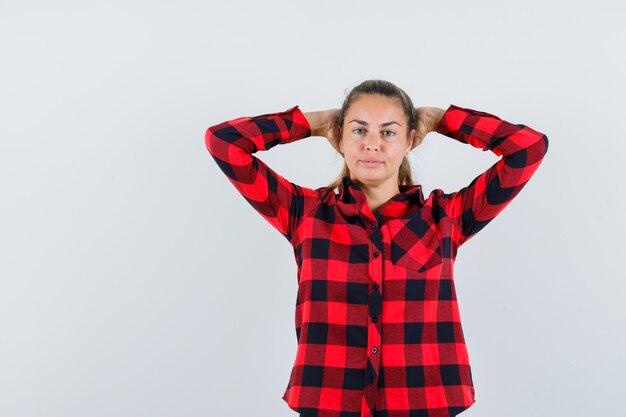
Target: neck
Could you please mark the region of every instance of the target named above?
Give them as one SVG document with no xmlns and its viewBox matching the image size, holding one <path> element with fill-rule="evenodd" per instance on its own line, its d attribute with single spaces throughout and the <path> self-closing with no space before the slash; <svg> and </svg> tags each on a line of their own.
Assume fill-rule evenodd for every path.
<svg viewBox="0 0 626 417">
<path fill-rule="evenodd" d="M 388 181 L 384 183 L 376 184 L 370 184 L 361 182 L 357 182 L 367 198 L 369 207 L 373 211 L 377 210 L 391 198 L 400 193 L 400 191 L 397 180 L 391 179 L 395 181 Z"/>
</svg>

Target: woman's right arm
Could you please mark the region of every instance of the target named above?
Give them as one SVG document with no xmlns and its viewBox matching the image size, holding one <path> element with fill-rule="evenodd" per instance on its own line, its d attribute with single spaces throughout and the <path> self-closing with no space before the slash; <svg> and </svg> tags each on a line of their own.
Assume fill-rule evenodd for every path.
<svg viewBox="0 0 626 417">
<path fill-rule="evenodd" d="M 326 138 L 332 147 L 339 153 L 341 153 L 339 146 L 339 141 L 340 131 L 338 123 L 338 117 L 340 109 L 327 109 L 329 110 L 316 111 L 304 113 L 305 117 L 308 121 L 312 132 L 310 136 L 320 136 Z"/>
<path fill-rule="evenodd" d="M 251 117 L 240 117 L 208 128 L 205 137 L 206 147 L 220 168 L 237 190 L 248 202 L 256 210 L 274 227 L 289 240 L 303 215 L 311 205 L 318 201 L 318 195 L 316 191 L 290 182 L 253 155 L 255 152 L 268 150 L 276 145 L 291 143 L 311 136 L 313 127 L 317 129 L 317 119 L 310 116 L 316 126 L 312 126 L 297 105 L 288 110 Z"/>
</svg>

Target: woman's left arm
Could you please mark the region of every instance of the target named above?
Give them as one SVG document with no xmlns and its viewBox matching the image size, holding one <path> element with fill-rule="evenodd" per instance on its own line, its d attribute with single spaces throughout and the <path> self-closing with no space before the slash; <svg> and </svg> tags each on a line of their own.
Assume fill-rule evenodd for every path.
<svg viewBox="0 0 626 417">
<path fill-rule="evenodd" d="M 488 224 L 514 199 L 536 171 L 548 149 L 548 139 L 546 135 L 522 124 L 512 124 L 492 114 L 462 107 L 451 104 L 447 110 L 441 115 L 435 131 L 459 141 L 503 157 L 476 178 L 467 186 L 455 192 L 439 196 L 456 229 L 452 236 L 456 249 Z"/>
</svg>

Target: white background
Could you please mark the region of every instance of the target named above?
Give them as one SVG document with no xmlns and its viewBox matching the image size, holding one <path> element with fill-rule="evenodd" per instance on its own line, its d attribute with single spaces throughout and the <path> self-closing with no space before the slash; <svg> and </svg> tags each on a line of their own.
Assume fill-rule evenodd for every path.
<svg viewBox="0 0 626 417">
<path fill-rule="evenodd" d="M 446 108 L 451 103 L 495 114 L 509 122 L 525 124 L 549 136 L 549 151 L 535 175 L 511 204 L 458 252 L 455 275 L 465 334 L 473 370 L 477 401 L 463 417 L 588 416 L 618 415 L 623 410 L 625 329 L 623 250 L 626 208 L 623 187 L 625 72 L 623 4 L 617 1 L 419 2 L 413 1 L 264 1 L 130 1 L 88 2 L 2 1 L 0 13 L 0 417 L 197 416 L 296 416 L 282 399 L 296 351 L 294 312 L 297 286 L 295 261 L 290 244 L 243 200 L 214 162 L 203 143 L 207 127 L 229 119 L 285 110 L 297 104 L 304 112 L 339 107 L 349 89 L 369 77 L 389 80 L 407 91 L 416 105 Z M 458 190 L 498 160 L 496 156 L 432 132 L 410 156 L 415 176 L 427 195 L 432 189 Z M 314 137 L 257 155 L 286 178 L 313 189 L 327 184 L 340 172 L 341 160 L 324 138 Z"/>
</svg>

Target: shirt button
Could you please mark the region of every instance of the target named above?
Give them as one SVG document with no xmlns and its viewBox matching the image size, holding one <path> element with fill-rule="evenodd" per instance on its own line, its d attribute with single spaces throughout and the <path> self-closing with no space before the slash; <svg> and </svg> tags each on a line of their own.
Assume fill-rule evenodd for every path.
<svg viewBox="0 0 626 417">
<path fill-rule="evenodd" d="M 371 224 L 370 227 L 371 230 L 374 231 L 377 229 L 377 225 L 375 224 Z"/>
<path fill-rule="evenodd" d="M 376 289 L 380 288 L 379 287 L 379 285 L 377 284 L 373 284 L 373 288 Z"/>
<path fill-rule="evenodd" d="M 373 347 L 371 350 L 373 354 L 377 353 L 378 350 L 377 347 Z"/>
<path fill-rule="evenodd" d="M 377 251 L 376 250 L 373 254 L 376 259 L 378 257 L 380 253 Z"/>
<path fill-rule="evenodd" d="M 378 321 L 378 317 L 376 316 L 371 318 L 373 322 L 377 322 Z"/>
</svg>

